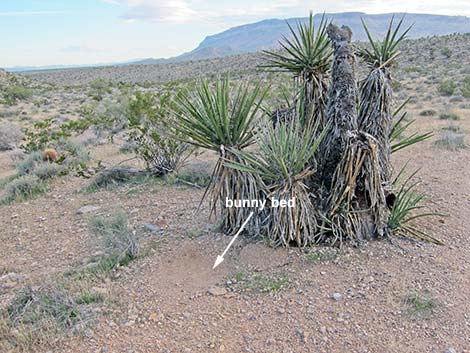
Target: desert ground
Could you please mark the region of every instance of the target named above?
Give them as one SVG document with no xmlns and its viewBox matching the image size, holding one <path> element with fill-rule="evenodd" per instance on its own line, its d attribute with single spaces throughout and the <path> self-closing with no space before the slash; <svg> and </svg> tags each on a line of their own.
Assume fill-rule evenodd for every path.
<svg viewBox="0 0 470 353">
<path fill-rule="evenodd" d="M 66 138 L 80 150 L 78 167 L 66 174 L 59 173 L 24 195 L 11 191 L 19 173 L 28 174 L 25 163 L 30 155 L 23 147 L 26 129 L 51 117 L 57 122 L 73 121 L 87 114 L 102 117 L 124 115 L 128 97 L 133 91 L 158 92 L 163 85 L 190 86 L 200 77 L 213 78 L 228 71 L 235 81 L 252 79 L 272 86 L 268 102 L 275 106 L 280 85 L 290 80 L 287 75 L 258 71 L 259 55 L 253 54 L 185 63 L 42 71 L 14 74 L 1 72 L 0 82 L 5 93 L 13 85 L 29 92 L 0 105 L 0 210 L 0 352 L 256 352 L 459 353 L 470 352 L 470 151 L 467 147 L 470 128 L 470 38 L 468 34 L 405 41 L 396 73 L 395 101 L 397 106 L 407 98 L 408 119 L 415 120 L 407 133 L 432 131 L 434 136 L 392 156 L 395 172 L 406 163 L 419 173 L 414 177 L 425 194 L 428 211 L 440 214 L 416 220 L 415 224 L 444 243 L 440 245 L 400 236 L 358 244 L 344 244 L 341 248 L 322 246 L 304 248 L 270 248 L 263 239 L 240 236 L 220 266 L 212 270 L 214 260 L 232 239 L 217 230 L 217 217 L 210 217 L 207 201 L 199 205 L 216 156 L 205 150 L 189 157 L 181 171 L 167 177 L 141 177 L 95 184 L 103 169 L 124 165 L 139 170 L 144 166 L 126 147 L 125 133 L 117 128 L 110 135 L 95 127 Z M 134 260 L 109 266 L 99 234 L 93 231 L 93 222 L 121 219 L 139 241 L 139 254 Z"/>
</svg>

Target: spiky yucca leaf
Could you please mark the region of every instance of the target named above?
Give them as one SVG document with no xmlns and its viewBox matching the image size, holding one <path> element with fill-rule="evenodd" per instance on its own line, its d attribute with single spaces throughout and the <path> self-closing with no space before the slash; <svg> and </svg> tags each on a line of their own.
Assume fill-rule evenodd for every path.
<svg viewBox="0 0 470 353">
<path fill-rule="evenodd" d="M 394 17 L 392 17 L 385 37 L 382 41 L 378 40 L 374 40 L 364 20 L 361 19 L 372 49 L 362 48 L 357 51 L 357 55 L 363 59 L 371 68 L 379 68 L 391 66 L 400 53 L 398 47 L 401 41 L 405 39 L 412 26 L 409 27 L 400 34 L 399 33 L 404 20 L 404 17 L 399 21 L 397 26 L 393 30 L 393 25 Z"/>
<path fill-rule="evenodd" d="M 294 120 L 287 122 L 282 122 L 275 126 L 267 125 L 260 131 L 258 144 L 260 149 L 256 153 L 233 151 L 243 162 L 226 162 L 227 166 L 237 170 L 257 177 L 259 188 L 267 201 L 268 206 L 263 213 L 262 233 L 269 238 L 273 245 L 279 245 L 288 246 L 294 243 L 298 246 L 304 246 L 319 241 L 320 237 L 317 221 L 320 217 L 317 209 L 310 196 L 310 190 L 306 183 L 307 178 L 314 173 L 312 162 L 312 158 L 317 150 L 326 130 L 318 134 L 314 133 L 310 126 L 303 128 L 297 116 Z M 295 200 L 295 207 L 289 208 L 272 207 L 270 199 L 283 200 Z"/>
<path fill-rule="evenodd" d="M 314 72 L 325 73 L 329 70 L 329 62 L 332 52 L 326 31 L 327 24 L 325 18 L 323 17 L 316 32 L 313 20 L 313 14 L 310 12 L 309 22 L 304 24 L 297 22 L 297 31 L 293 29 L 291 25 L 287 23 L 291 33 L 292 40 L 283 35 L 283 41 L 279 43 L 285 52 L 263 51 L 267 63 L 260 66 L 275 71 L 286 71 L 291 72 L 297 76 L 313 75 Z"/>
<path fill-rule="evenodd" d="M 264 51 L 264 58 L 268 62 L 260 67 L 272 71 L 290 72 L 294 75 L 295 97 L 293 105 L 288 108 L 295 111 L 295 106 L 300 105 L 302 108 L 302 118 L 305 123 L 315 122 L 321 129 L 326 123 L 326 94 L 328 89 L 329 79 L 328 75 L 330 67 L 330 58 L 332 54 L 331 46 L 327 36 L 325 16 L 323 17 L 316 31 L 313 21 L 313 14 L 310 13 L 309 22 L 305 23 L 298 22 L 296 30 L 288 23 L 287 24 L 291 33 L 291 38 L 284 37 L 280 44 L 282 51 L 278 52 L 274 51 Z M 297 112 L 291 115 L 289 111 L 285 111 L 282 115 L 287 117 L 297 115 Z"/>
<path fill-rule="evenodd" d="M 405 123 L 407 112 L 401 112 L 404 107 L 408 101 L 407 99 L 403 104 L 398 107 L 393 114 L 393 116 L 396 120 L 393 125 L 391 130 L 389 139 L 391 144 L 391 153 L 393 153 L 410 146 L 423 141 L 433 136 L 433 132 L 428 132 L 420 134 L 416 132 L 408 136 L 403 137 L 404 132 L 416 121 L 414 119 Z"/>
<path fill-rule="evenodd" d="M 304 128 L 297 119 L 289 122 L 282 122 L 274 127 L 270 125 L 265 125 L 261 130 L 258 143 L 259 149 L 259 153 L 239 152 L 233 151 L 248 163 L 242 165 L 236 164 L 231 166 L 260 176 L 267 185 L 277 185 L 294 181 L 299 177 L 303 178 L 309 175 L 313 172 L 311 164 L 312 158 L 325 134 L 325 129 L 316 139 L 315 134 L 310 126 Z"/>
<path fill-rule="evenodd" d="M 430 212 L 423 212 L 419 211 L 426 207 L 421 204 L 425 197 L 425 194 L 416 190 L 417 186 L 420 182 L 411 182 L 412 178 L 416 175 L 419 170 L 417 170 L 403 181 L 396 194 L 396 198 L 391 211 L 389 221 L 389 226 L 392 232 L 406 236 L 411 236 L 437 244 L 442 244 L 441 241 L 416 228 L 410 224 L 413 220 L 424 217 L 440 215 L 441 214 Z M 398 180 L 403 178 L 404 168 L 400 171 Z"/>
<path fill-rule="evenodd" d="M 241 85 L 235 90 L 231 89 L 228 77 L 216 82 L 215 87 L 212 91 L 207 81 L 202 81 L 197 88 L 194 97 L 187 92 L 180 93 L 176 99 L 178 118 L 176 122 L 178 128 L 187 138 L 187 142 L 196 146 L 220 152 L 224 148 L 234 147 L 242 149 L 253 143 L 257 116 L 259 110 L 266 91 L 262 91 L 258 85 L 252 91 L 245 85 Z"/>
<path fill-rule="evenodd" d="M 218 152 L 219 158 L 214 168 L 211 180 L 203 197 L 210 196 L 210 207 L 212 215 L 219 210 L 222 217 L 224 231 L 231 233 L 239 228 L 248 215 L 249 209 L 238 209 L 225 207 L 225 200 L 248 199 L 258 199 L 258 193 L 255 180 L 251 175 L 226 167 L 223 163 L 225 160 L 239 162 L 238 157 L 230 151 L 240 151 L 244 148 L 254 143 L 258 113 L 265 94 L 258 86 L 251 90 L 246 86 L 241 85 L 235 90 L 231 90 L 228 78 L 216 82 L 214 89 L 210 88 L 207 81 L 203 81 L 196 90 L 195 96 L 191 96 L 186 92 L 181 93 L 176 99 L 178 119 L 176 123 L 178 130 L 184 134 L 188 143 Z M 256 225 L 260 218 L 254 217 L 248 226 L 248 228 Z"/>
</svg>

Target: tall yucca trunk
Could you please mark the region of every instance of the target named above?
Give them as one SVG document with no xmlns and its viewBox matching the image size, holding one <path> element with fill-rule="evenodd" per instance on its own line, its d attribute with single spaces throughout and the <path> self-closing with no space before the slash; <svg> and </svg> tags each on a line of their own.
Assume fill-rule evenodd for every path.
<svg viewBox="0 0 470 353">
<path fill-rule="evenodd" d="M 386 223 L 385 206 L 385 198 L 381 185 L 379 160 L 376 141 L 374 137 L 367 133 L 358 130 L 357 110 L 358 92 L 355 74 L 355 57 L 351 43 L 351 30 L 347 27 L 339 28 L 331 24 L 328 29 L 328 34 L 334 46 L 333 81 L 329 94 L 328 113 L 329 130 L 324 141 L 324 181 L 330 190 L 328 202 L 328 217 L 331 221 L 330 226 L 335 241 L 340 243 L 345 239 L 354 239 L 359 240 L 372 238 L 382 234 Z"/>
<path fill-rule="evenodd" d="M 355 57 L 351 43 L 352 32 L 349 28 L 344 26 L 340 28 L 334 25 L 330 24 L 327 29 L 328 35 L 333 44 L 334 49 L 334 53 L 332 73 L 332 83 L 329 90 L 328 95 L 329 96 L 327 109 L 328 131 L 322 143 L 321 152 L 323 160 L 321 166 L 324 181 L 329 187 L 335 169 L 344 153 L 347 142 L 348 131 L 357 130 L 357 86 L 355 76 Z"/>
</svg>

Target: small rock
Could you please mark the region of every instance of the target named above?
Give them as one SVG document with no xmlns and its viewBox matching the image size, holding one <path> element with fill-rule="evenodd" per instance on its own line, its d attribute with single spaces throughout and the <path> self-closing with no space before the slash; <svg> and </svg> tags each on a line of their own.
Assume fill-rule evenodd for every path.
<svg viewBox="0 0 470 353">
<path fill-rule="evenodd" d="M 77 210 L 77 214 L 86 214 L 95 212 L 101 209 L 101 207 L 92 205 L 85 205 L 87 206 L 83 206 Z"/>
<path fill-rule="evenodd" d="M 227 292 L 226 288 L 215 286 L 208 288 L 208 292 L 210 295 L 217 296 L 221 296 L 226 294 Z"/>
<path fill-rule="evenodd" d="M 146 224 L 143 224 L 144 229 L 151 232 L 158 232 L 162 230 L 161 228 L 153 224 L 149 223 L 144 223 Z"/>
<path fill-rule="evenodd" d="M 332 298 L 336 301 L 342 300 L 341 299 L 342 297 L 340 293 L 338 293 L 336 292 L 332 294 Z"/>
<path fill-rule="evenodd" d="M 156 313 L 152 313 L 151 315 L 150 313 L 149 320 L 153 322 L 157 322 L 158 320 L 158 314 Z"/>
<path fill-rule="evenodd" d="M 451 347 L 450 347 L 444 352 L 447 353 L 457 353 L 455 349 Z"/>
</svg>

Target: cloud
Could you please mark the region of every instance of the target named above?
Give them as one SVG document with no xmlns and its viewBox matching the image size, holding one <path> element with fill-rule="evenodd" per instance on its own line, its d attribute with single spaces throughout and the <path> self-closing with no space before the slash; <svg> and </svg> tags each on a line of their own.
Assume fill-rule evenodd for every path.
<svg viewBox="0 0 470 353">
<path fill-rule="evenodd" d="M 102 52 L 102 50 L 86 45 L 70 45 L 72 46 L 63 47 L 61 50 L 62 52 L 73 53 L 93 53 Z"/>
<path fill-rule="evenodd" d="M 173 23 L 206 23 L 231 25 L 272 17 L 285 18 L 299 16 L 304 16 L 311 10 L 317 13 L 326 12 L 335 12 L 356 11 L 370 13 L 405 12 L 429 13 L 453 15 L 470 15 L 470 3 L 466 0 L 448 0 L 444 3 L 440 0 L 418 0 L 414 2 L 407 0 L 338 0 L 334 2 L 317 4 L 308 0 L 239 0 L 235 1 L 197 0 L 101 0 L 107 3 L 121 6 L 124 12 L 120 17 L 129 22 L 139 21 Z"/>
<path fill-rule="evenodd" d="M 102 0 L 108 3 L 118 5 L 125 5 L 126 9 L 121 18 L 127 21 L 142 21 L 159 22 L 182 23 L 189 22 L 194 18 L 198 16 L 198 12 L 191 9 L 187 1 L 183 0 L 106 0 Z"/>
<path fill-rule="evenodd" d="M 0 16 L 5 17 L 27 16 L 46 15 L 52 15 L 63 14 L 67 12 L 65 11 L 13 11 L 9 12 L 0 12 Z"/>
</svg>

